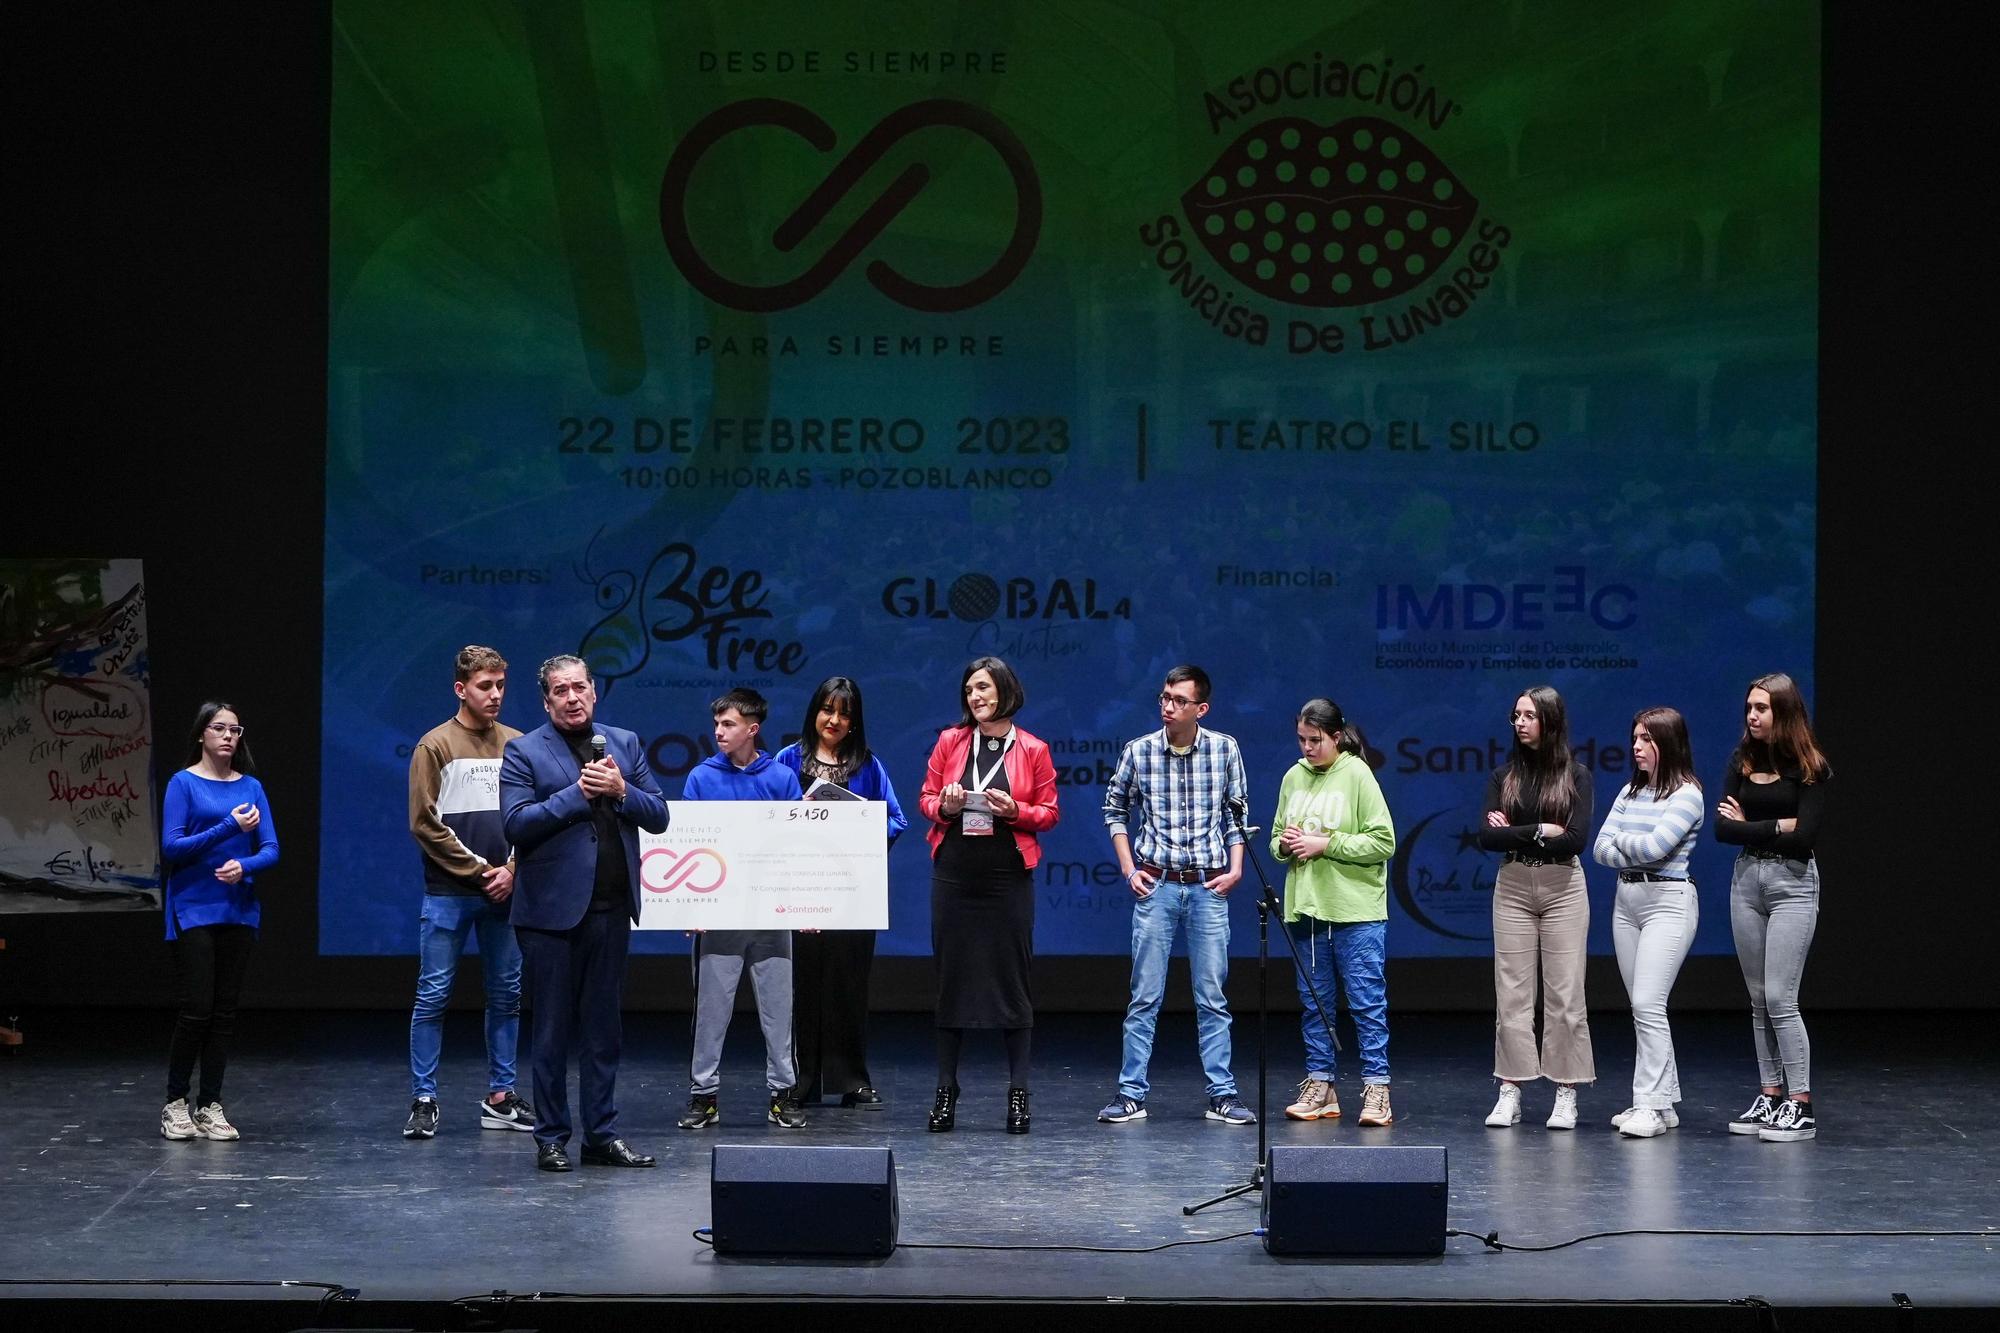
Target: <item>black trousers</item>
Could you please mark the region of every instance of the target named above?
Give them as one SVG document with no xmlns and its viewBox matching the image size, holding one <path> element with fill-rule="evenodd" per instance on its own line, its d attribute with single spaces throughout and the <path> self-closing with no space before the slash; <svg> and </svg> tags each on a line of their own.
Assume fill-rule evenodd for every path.
<svg viewBox="0 0 2000 1333">
<path fill-rule="evenodd" d="M 201 1067 L 200 1091 L 193 1104 L 197 1108 L 219 1102 L 227 1063 L 227 1047 L 234 1028 L 240 995 L 256 933 L 251 926 L 230 924 L 187 928 L 171 943 L 181 1003 L 170 1045 L 167 1101 L 186 1099 L 197 1059 Z"/>
<path fill-rule="evenodd" d="M 846 930 L 818 932 L 795 932 L 793 939 L 794 1036 L 798 1096 L 809 1101 L 825 1096 L 838 1097 L 873 1085 L 867 1070 L 867 1025 L 870 977 L 876 941 L 875 931 Z"/>
<path fill-rule="evenodd" d="M 622 1045 L 622 998 L 632 921 L 623 911 L 587 912 L 577 925 L 561 932 L 515 927 L 522 953 L 525 997 L 531 1008 L 532 1054 L 530 1064 L 538 1143 L 566 1144 L 572 1135 L 567 1079 L 571 1042 L 577 1046 L 579 1108 L 585 1146 L 599 1147 L 618 1137 L 615 1086 Z"/>
</svg>

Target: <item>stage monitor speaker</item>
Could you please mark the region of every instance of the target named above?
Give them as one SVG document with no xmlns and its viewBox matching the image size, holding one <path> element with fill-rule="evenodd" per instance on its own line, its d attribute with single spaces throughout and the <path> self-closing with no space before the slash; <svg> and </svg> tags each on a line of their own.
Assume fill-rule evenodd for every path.
<svg viewBox="0 0 2000 1333">
<path fill-rule="evenodd" d="M 1444 1147 L 1273 1147 L 1268 1151 L 1262 1218 L 1265 1248 L 1272 1254 L 1313 1255 L 1436 1255 L 1444 1251 L 1448 1186 L 1447 1155 Z"/>
<path fill-rule="evenodd" d="M 899 1212 L 893 1155 L 888 1147 L 764 1146 L 722 1144 L 714 1147 L 711 1162 L 711 1238 L 717 1254 L 881 1257 L 891 1255 L 897 1243 Z"/>
</svg>

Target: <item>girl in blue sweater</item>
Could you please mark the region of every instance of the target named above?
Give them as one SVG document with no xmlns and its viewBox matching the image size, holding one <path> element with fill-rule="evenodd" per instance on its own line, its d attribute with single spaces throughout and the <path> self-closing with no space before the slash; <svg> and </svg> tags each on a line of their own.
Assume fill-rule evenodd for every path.
<svg viewBox="0 0 2000 1333">
<path fill-rule="evenodd" d="M 254 887 L 256 875 L 276 862 L 279 849 L 268 801 L 254 768 L 238 712 L 227 702 L 210 701 L 198 711 L 189 745 L 191 763 L 170 778 L 163 803 L 162 836 L 166 938 L 172 943 L 181 1002 L 170 1048 L 167 1099 L 160 1118 L 161 1134 L 171 1140 L 240 1138 L 219 1102 L 241 985 L 261 915 Z M 200 1090 L 191 1113 L 188 1096 L 196 1059 L 201 1065 Z"/>
</svg>

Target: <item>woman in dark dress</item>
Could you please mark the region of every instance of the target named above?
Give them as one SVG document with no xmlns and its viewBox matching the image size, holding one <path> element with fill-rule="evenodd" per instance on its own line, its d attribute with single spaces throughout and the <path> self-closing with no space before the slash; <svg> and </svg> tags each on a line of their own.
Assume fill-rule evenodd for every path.
<svg viewBox="0 0 2000 1333">
<path fill-rule="evenodd" d="M 1003 660 L 983 656 L 968 664 L 961 681 L 962 722 L 941 732 L 929 760 L 919 806 L 931 825 L 927 836 L 934 858 L 932 905 L 937 994 L 938 1088 L 927 1126 L 935 1133 L 953 1129 L 959 1090 L 957 1073 L 964 1032 L 969 1028 L 1001 1029 L 1010 1065 L 1006 1132 L 1027 1133 L 1030 1127 L 1028 1076 L 1033 1007 L 1030 985 L 1034 908 L 1032 873 L 1041 856 L 1037 834 L 1056 825 L 1058 814 L 1054 768 L 1047 744 L 1014 725 L 1013 717 L 1026 700 L 1019 680 Z"/>
<path fill-rule="evenodd" d="M 818 1104 L 824 1095 L 837 1096 L 843 1106 L 879 1110 L 883 1102 L 868 1074 L 866 1049 L 869 982 L 876 940 L 873 930 L 795 931 L 793 938 L 794 1039 L 798 1083 L 794 1093 L 802 1103 Z M 891 848 L 908 823 L 884 767 L 867 744 L 862 694 L 855 680 L 833 675 L 818 685 L 807 708 L 800 740 L 780 750 L 774 759 L 798 774 L 802 791 L 811 789 L 818 779 L 842 788 L 861 799 L 885 802 L 887 838 Z"/>
</svg>

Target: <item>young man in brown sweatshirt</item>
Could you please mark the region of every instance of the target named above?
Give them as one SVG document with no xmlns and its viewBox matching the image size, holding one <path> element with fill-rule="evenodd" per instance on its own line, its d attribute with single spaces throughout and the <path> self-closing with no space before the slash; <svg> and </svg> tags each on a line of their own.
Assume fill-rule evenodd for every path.
<svg viewBox="0 0 2000 1333">
<path fill-rule="evenodd" d="M 404 1138 L 433 1138 L 439 1122 L 436 1077 L 442 1042 L 442 1026 L 460 956 L 470 934 L 477 934 L 487 997 L 485 1027 L 490 1089 L 480 1106 L 481 1128 L 533 1131 L 535 1111 L 515 1093 L 515 1062 L 520 1022 L 522 956 L 507 914 L 514 870 L 499 807 L 499 772 L 504 746 L 522 733 L 498 721 L 506 686 L 506 661 L 492 648 L 470 644 L 456 655 L 454 690 L 460 703 L 455 715 L 426 734 L 413 749 L 409 779 L 409 821 L 422 855 L 425 891 L 419 926 L 420 965 L 410 1042 L 413 1102 Z"/>
</svg>

